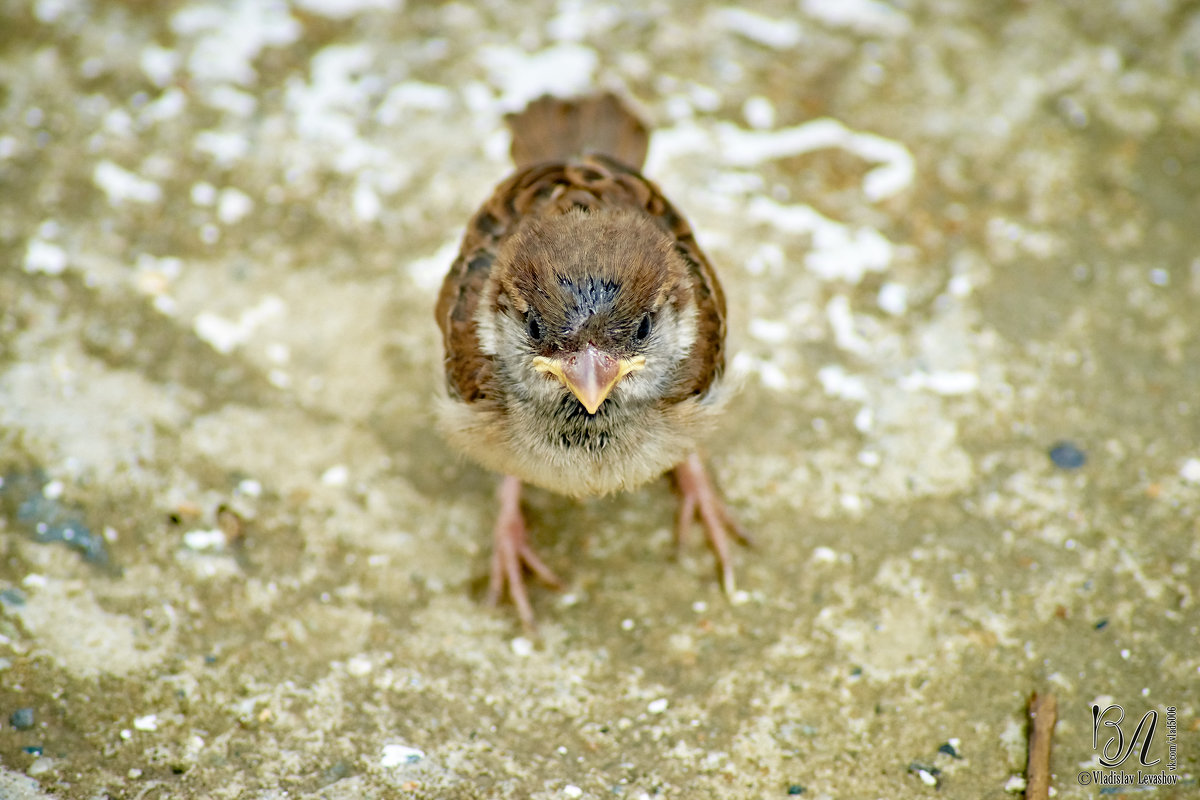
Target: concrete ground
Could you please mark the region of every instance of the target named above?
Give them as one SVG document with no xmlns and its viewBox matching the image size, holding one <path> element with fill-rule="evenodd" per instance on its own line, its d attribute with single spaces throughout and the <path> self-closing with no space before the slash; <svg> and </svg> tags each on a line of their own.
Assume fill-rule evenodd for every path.
<svg viewBox="0 0 1200 800">
<path fill-rule="evenodd" d="M 1009 798 L 1022 792 L 1029 694 L 1052 691 L 1060 701 L 1052 764 L 1058 798 L 1122 792 L 1095 780 L 1139 771 L 1179 778 L 1177 787 L 1135 787 L 1158 799 L 1198 794 L 1200 727 L 1200 9 L 1184 0 L 1017 2 L 765 0 L 752 9 L 679 2 L 436 3 L 413 0 L 170 2 L 3 0 L 0 45 L 0 796 L 7 798 Z M 739 594 L 726 600 L 699 540 L 673 556 L 671 491 L 665 480 L 623 496 L 578 503 L 535 490 L 526 497 L 534 542 L 568 588 L 532 590 L 541 635 L 525 636 L 510 608 L 483 605 L 496 479 L 456 458 L 430 428 L 441 354 L 431 305 L 466 218 L 508 169 L 502 115 L 543 91 L 574 93 L 598 86 L 622 89 L 658 128 L 647 170 L 691 219 L 728 289 L 737 394 L 708 450 L 717 477 L 757 545 L 737 551 Z M 1126 749 L 1146 712 L 1159 713 L 1150 748 L 1111 770 L 1097 760 L 1119 731 Z"/>
</svg>

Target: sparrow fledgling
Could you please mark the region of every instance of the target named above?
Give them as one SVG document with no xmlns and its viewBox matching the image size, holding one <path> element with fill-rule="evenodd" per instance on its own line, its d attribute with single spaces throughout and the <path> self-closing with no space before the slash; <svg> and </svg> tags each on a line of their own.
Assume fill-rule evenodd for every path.
<svg viewBox="0 0 1200 800">
<path fill-rule="evenodd" d="M 516 172 L 502 182 L 469 222 L 459 254 L 445 278 L 435 311 L 443 335 L 448 399 L 439 407 L 439 425 L 450 442 L 474 461 L 503 475 L 488 594 L 494 604 L 507 589 L 526 627 L 534 620 L 522 576 L 525 567 L 552 587 L 562 584 L 530 547 L 519 502 L 522 481 L 570 496 L 598 495 L 635 487 L 672 469 L 680 498 L 676 536 L 681 539 L 698 515 L 715 555 L 725 592 L 734 590 L 729 538 L 743 538 L 696 454 L 697 440 L 711 425 L 719 408 L 717 391 L 724 365 L 725 300 L 716 275 L 683 218 L 654 184 L 639 174 L 649 144 L 647 127 L 614 96 L 608 93 L 569 101 L 543 97 L 509 119 Z"/>
</svg>

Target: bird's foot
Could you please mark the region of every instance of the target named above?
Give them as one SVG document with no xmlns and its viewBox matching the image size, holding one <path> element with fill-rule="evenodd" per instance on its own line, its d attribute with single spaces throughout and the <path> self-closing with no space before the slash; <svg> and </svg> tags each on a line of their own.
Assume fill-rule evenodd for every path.
<svg viewBox="0 0 1200 800">
<path fill-rule="evenodd" d="M 534 551 L 528 541 L 524 519 L 520 506 L 521 481 L 514 476 L 504 476 L 499 489 L 500 508 L 494 531 L 494 539 L 488 595 L 489 605 L 497 605 L 506 589 L 516 608 L 522 623 L 527 630 L 534 629 L 534 616 L 524 583 L 523 569 L 528 568 L 539 580 L 556 589 L 562 589 L 562 582 Z"/>
<path fill-rule="evenodd" d="M 731 597 L 736 589 L 730 550 L 731 538 L 748 545 L 752 543 L 749 537 L 732 516 L 719 492 L 709 477 L 701 459 L 693 453 L 673 469 L 673 476 L 680 498 L 676 522 L 676 544 L 681 546 L 686 539 L 694 519 L 698 517 L 703 527 L 710 546 L 713 551 L 720 575 L 722 588 L 726 595 Z"/>
</svg>

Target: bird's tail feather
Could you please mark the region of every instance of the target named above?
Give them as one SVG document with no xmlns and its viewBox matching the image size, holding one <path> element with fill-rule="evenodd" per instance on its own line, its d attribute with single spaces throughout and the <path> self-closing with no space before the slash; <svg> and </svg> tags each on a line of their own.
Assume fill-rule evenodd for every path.
<svg viewBox="0 0 1200 800">
<path fill-rule="evenodd" d="M 532 102 L 521 112 L 508 115 L 506 119 L 512 133 L 511 156 L 518 168 L 541 162 L 565 160 L 591 153 L 603 153 L 635 169 L 641 169 L 647 153 L 649 132 L 644 123 L 613 93 L 605 93 L 572 99 L 562 99 L 544 96 Z"/>
</svg>

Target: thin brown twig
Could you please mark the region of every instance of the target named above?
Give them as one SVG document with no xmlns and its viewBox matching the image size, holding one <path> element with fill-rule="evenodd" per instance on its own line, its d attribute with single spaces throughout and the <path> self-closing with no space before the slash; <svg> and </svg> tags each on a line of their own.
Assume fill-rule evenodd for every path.
<svg viewBox="0 0 1200 800">
<path fill-rule="evenodd" d="M 1040 694 L 1034 693 L 1029 702 L 1029 714 L 1032 728 L 1029 741 L 1025 796 L 1026 800 L 1048 800 L 1050 785 L 1050 758 L 1052 738 L 1057 716 L 1057 700 L 1053 694 Z"/>
</svg>

